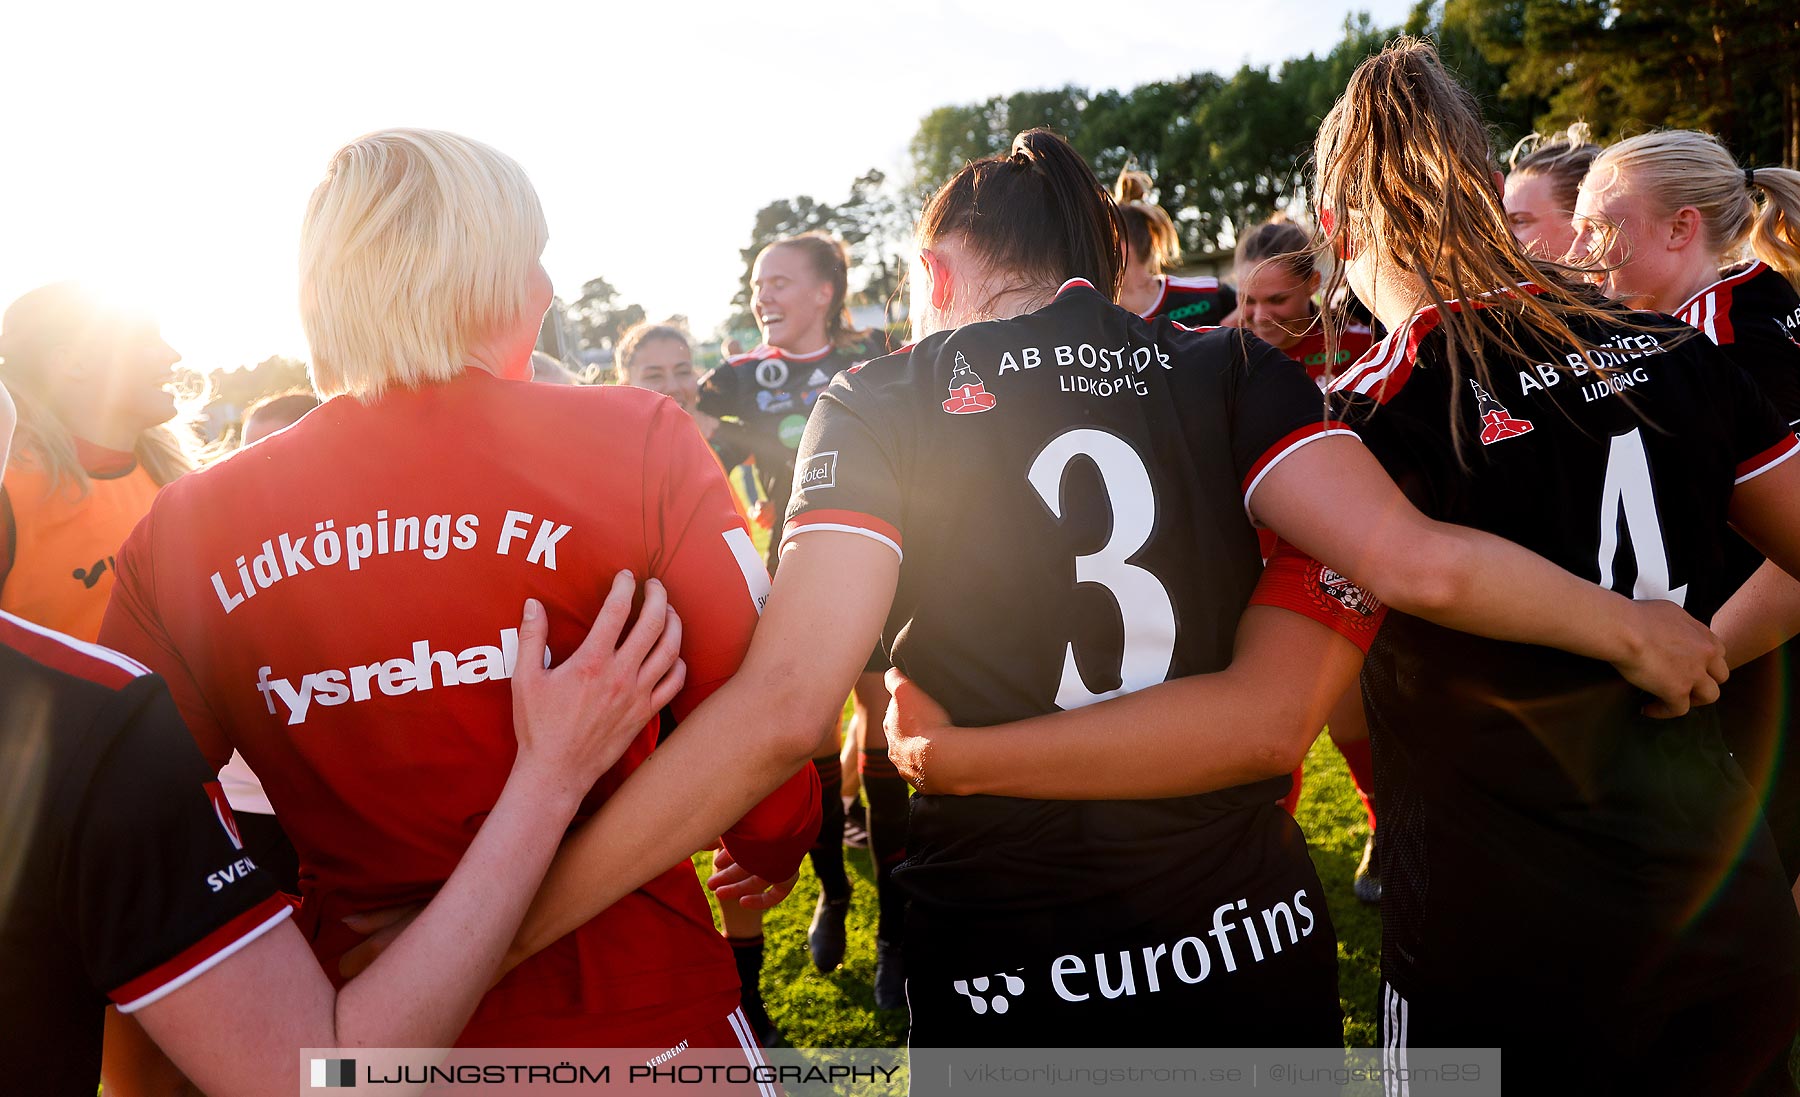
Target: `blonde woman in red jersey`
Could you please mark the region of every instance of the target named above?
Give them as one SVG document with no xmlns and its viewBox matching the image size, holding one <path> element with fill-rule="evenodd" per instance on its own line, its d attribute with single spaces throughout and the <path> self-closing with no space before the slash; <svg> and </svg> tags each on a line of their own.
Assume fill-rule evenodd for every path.
<svg viewBox="0 0 1800 1097">
<path fill-rule="evenodd" d="M 310 202 L 302 232 L 302 313 L 323 405 L 291 428 L 180 482 L 152 510 L 125 547 L 103 637 L 161 672 L 209 761 L 221 764 L 235 745 L 259 775 L 302 860 L 302 924 L 328 971 L 359 938 L 345 918 L 421 900 L 440 887 L 498 794 L 512 756 L 506 687 L 519 653 L 515 604 L 528 594 L 545 605 L 553 659 L 571 651 L 600 607 L 601 578 L 623 570 L 661 585 L 682 621 L 686 684 L 671 706 L 678 719 L 736 671 L 768 583 L 711 455 L 675 403 L 635 389 L 530 385 L 530 354 L 552 289 L 538 259 L 548 234 L 534 189 L 517 163 L 485 145 L 441 131 L 393 130 L 370 134 L 340 149 Z M 646 884 L 503 979 L 486 995 L 461 1039 L 465 1045 L 658 1047 L 729 1048 L 753 1062 L 754 1041 L 737 1010 L 736 974 L 684 855 L 646 868 Z M 811 771 L 789 771 L 753 790 L 751 812 L 723 831 L 730 854 L 788 878 L 817 830 L 817 790 Z M 652 720 L 583 802 L 583 815 L 606 803 L 653 754 L 658 724 Z M 729 735 L 700 745 L 738 756 Z M 817 728 L 783 730 L 812 745 Z"/>
</svg>

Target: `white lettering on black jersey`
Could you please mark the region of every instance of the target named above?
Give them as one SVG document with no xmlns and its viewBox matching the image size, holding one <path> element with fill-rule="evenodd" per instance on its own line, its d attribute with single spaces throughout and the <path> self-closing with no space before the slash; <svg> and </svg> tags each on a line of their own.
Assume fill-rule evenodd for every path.
<svg viewBox="0 0 1800 1097">
<path fill-rule="evenodd" d="M 820 399 L 800 451 L 801 476 L 788 509 L 787 540 L 818 528 L 859 532 L 904 551 L 905 564 L 884 638 L 896 663 L 966 726 L 989 725 L 1085 704 L 1172 678 L 1220 669 L 1228 663 L 1238 622 L 1262 568 L 1246 500 L 1274 464 L 1310 441 L 1342 429 L 1327 421 L 1317 387 L 1290 359 L 1235 328 L 1198 332 L 1133 316 L 1078 280 L 1035 314 L 947 331 L 838 377 Z M 1170 862 L 1123 863 L 1099 833 L 1131 834 L 1142 849 L 1187 862 L 1232 856 L 1227 849 L 1204 850 L 1203 827 L 1280 794 L 1266 782 L 1207 796 L 1138 803 L 1047 803 L 986 797 L 925 797 L 915 805 L 907 868 L 915 894 L 931 899 L 1007 904 L 1060 902 L 1074 885 L 1102 892 L 1155 880 Z M 1039 839 L 1058 844 L 1054 858 L 1032 853 Z"/>
</svg>

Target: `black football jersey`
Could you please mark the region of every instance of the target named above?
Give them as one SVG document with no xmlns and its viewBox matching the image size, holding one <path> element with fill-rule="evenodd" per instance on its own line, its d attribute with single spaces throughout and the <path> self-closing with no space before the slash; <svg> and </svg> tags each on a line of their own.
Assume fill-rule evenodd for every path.
<svg viewBox="0 0 1800 1097">
<path fill-rule="evenodd" d="M 1464 981 L 1464 990 L 1506 971 L 1510 987 L 1581 986 L 1584 993 L 1712 993 L 1800 959 L 1800 928 L 1750 789 L 1721 742 L 1716 714 L 1706 707 L 1672 722 L 1643 717 L 1644 698 L 1605 664 L 1538 647 L 1480 639 L 1395 612 L 1374 645 L 1362 682 L 1374 736 L 1383 877 L 1383 975 L 1404 994 Z M 1452 378 L 1440 311 L 1428 307 L 1375 347 L 1331 386 L 1345 416 L 1422 510 L 1440 520 L 1483 529 L 1523 545 L 1587 580 L 1639 599 L 1670 599 L 1707 621 L 1728 594 L 1726 515 L 1733 487 L 1791 458 L 1800 444 L 1750 378 L 1709 343 L 1669 317 L 1620 311 L 1616 322 L 1581 322 L 1575 330 L 1600 346 L 1605 375 L 1590 370 L 1575 349 L 1523 334 L 1529 358 L 1491 358 L 1488 384 Z M 1454 442 L 1449 418 L 1454 405 L 1464 439 Z"/>
<path fill-rule="evenodd" d="M 0 882 L 0 1054 L 7 1092 L 92 1097 L 99 1078 L 103 1008 L 110 1001 L 129 1013 L 189 982 L 291 913 L 246 852 L 223 793 L 184 726 L 161 679 L 122 655 L 0 614 L 0 769 L 10 786 L 0 812 L 8 847 Z"/>
<path fill-rule="evenodd" d="M 1327 420 L 1317 386 L 1288 357 L 1234 328 L 1192 332 L 1168 320 L 1143 321 L 1077 279 L 1035 314 L 948 331 L 841 375 L 821 397 L 807 430 L 785 532 L 789 540 L 815 529 L 844 530 L 876 538 L 903 554 L 898 589 L 883 635 L 895 665 L 944 704 L 960 726 L 987 726 L 1083 705 L 1172 678 L 1218 670 L 1229 663 L 1236 626 L 1262 570 L 1246 502 L 1269 467 L 1308 442 L 1343 429 Z M 1238 809 L 1264 806 L 1280 795 L 1282 779 L 1201 796 L 1138 802 L 1044 802 L 985 796 L 916 796 L 902 875 L 914 897 L 952 907 L 1039 909 L 1067 901 L 1073 887 L 1089 898 L 1158 882 L 1176 865 L 1198 872 L 1231 852 L 1229 841 L 1213 841 Z"/>
<path fill-rule="evenodd" d="M 1702 332 L 1753 378 L 1791 426 L 1800 426 L 1800 295 L 1785 277 L 1759 260 L 1728 272 L 1717 282 L 1700 291 L 1676 311 L 1677 316 Z"/>
<path fill-rule="evenodd" d="M 797 355 L 766 345 L 729 359 L 701 380 L 697 409 L 722 421 L 711 442 L 728 468 L 754 457 L 765 495 L 777 507 L 789 497 L 796 454 L 812 405 L 840 371 L 888 352 L 884 333 L 871 331 L 862 341 L 826 347 L 816 353 Z M 778 513 L 770 544 L 778 543 L 781 531 Z"/>
<path fill-rule="evenodd" d="M 1212 276 L 1163 276 L 1161 292 L 1155 303 L 1141 315 L 1147 319 L 1164 317 L 1188 327 L 1216 326 L 1237 307 L 1235 291 Z"/>
</svg>

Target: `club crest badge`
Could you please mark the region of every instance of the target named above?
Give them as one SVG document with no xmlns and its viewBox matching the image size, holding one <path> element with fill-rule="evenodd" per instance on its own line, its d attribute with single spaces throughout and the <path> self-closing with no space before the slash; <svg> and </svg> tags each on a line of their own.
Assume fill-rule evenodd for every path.
<svg viewBox="0 0 1800 1097">
<path fill-rule="evenodd" d="M 953 374 L 950 383 L 950 397 L 942 403 L 943 411 L 950 414 L 974 414 L 993 409 L 996 405 L 996 398 L 985 390 L 984 382 L 969 366 L 961 352 L 957 352 Z"/>
<path fill-rule="evenodd" d="M 1526 434 L 1534 429 L 1533 424 L 1528 420 L 1513 417 L 1509 410 L 1471 378 L 1469 382 L 1474 389 L 1478 402 L 1478 415 L 1482 424 L 1480 439 L 1484 446 Z"/>
<path fill-rule="evenodd" d="M 787 363 L 779 357 L 769 357 L 759 362 L 755 369 L 755 377 L 759 385 L 766 389 L 779 389 L 787 383 L 789 376 L 789 369 Z"/>
</svg>

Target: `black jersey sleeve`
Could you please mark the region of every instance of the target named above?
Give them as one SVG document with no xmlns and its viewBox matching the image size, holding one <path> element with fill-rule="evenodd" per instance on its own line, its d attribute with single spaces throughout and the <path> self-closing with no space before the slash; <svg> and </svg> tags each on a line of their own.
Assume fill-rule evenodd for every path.
<svg viewBox="0 0 1800 1097">
<path fill-rule="evenodd" d="M 743 414 L 738 372 L 727 362 L 711 370 L 699 382 L 698 410 L 714 417 L 735 417 Z"/>
<path fill-rule="evenodd" d="M 1767 397 L 1782 419 L 1792 428 L 1800 425 L 1800 345 L 1789 339 L 1777 320 L 1739 326 L 1732 344 L 1719 348 L 1743 369 Z"/>
<path fill-rule="evenodd" d="M 1317 385 L 1307 375 L 1303 367 L 1283 353 L 1238 329 L 1220 329 L 1207 337 L 1231 340 L 1241 365 L 1234 366 L 1235 385 L 1231 395 L 1232 455 L 1243 490 L 1246 508 L 1250 508 L 1253 493 L 1265 476 L 1281 461 L 1310 442 L 1334 435 L 1356 436 L 1356 432 L 1335 416 L 1328 414 Z"/>
<path fill-rule="evenodd" d="M 751 455 L 750 439 L 742 419 L 746 412 L 742 398 L 739 372 L 727 363 L 714 368 L 701 379 L 696 407 L 698 411 L 721 421 L 709 441 L 723 466 L 729 469 L 747 461 Z"/>
<path fill-rule="evenodd" d="M 860 369 L 841 372 L 814 405 L 800 448 L 782 543 L 784 547 L 802 533 L 821 528 L 856 533 L 887 544 L 900 554 L 903 519 L 900 469 L 902 460 L 891 417 L 881 412 L 882 392 L 870 382 L 870 374 L 898 374 L 906 360 L 904 356 L 889 356 Z"/>
<path fill-rule="evenodd" d="M 59 899 L 72 922 L 91 979 L 126 1013 L 150 1004 L 192 980 L 291 914 L 268 873 L 258 870 L 245 849 L 223 793 L 187 731 L 161 679 L 147 675 L 128 684 L 95 719 L 117 726 L 71 806 L 76 815 L 60 876 L 63 892 Z"/>
<path fill-rule="evenodd" d="M 1735 483 L 1741 484 L 1766 472 L 1792 457 L 1800 445 L 1785 415 L 1776 406 L 1765 391 L 1748 372 L 1722 356 L 1712 367 L 1729 387 L 1731 403 L 1733 459 L 1736 467 Z M 1713 347 L 1702 347 L 1704 351 L 1713 352 Z"/>
</svg>

